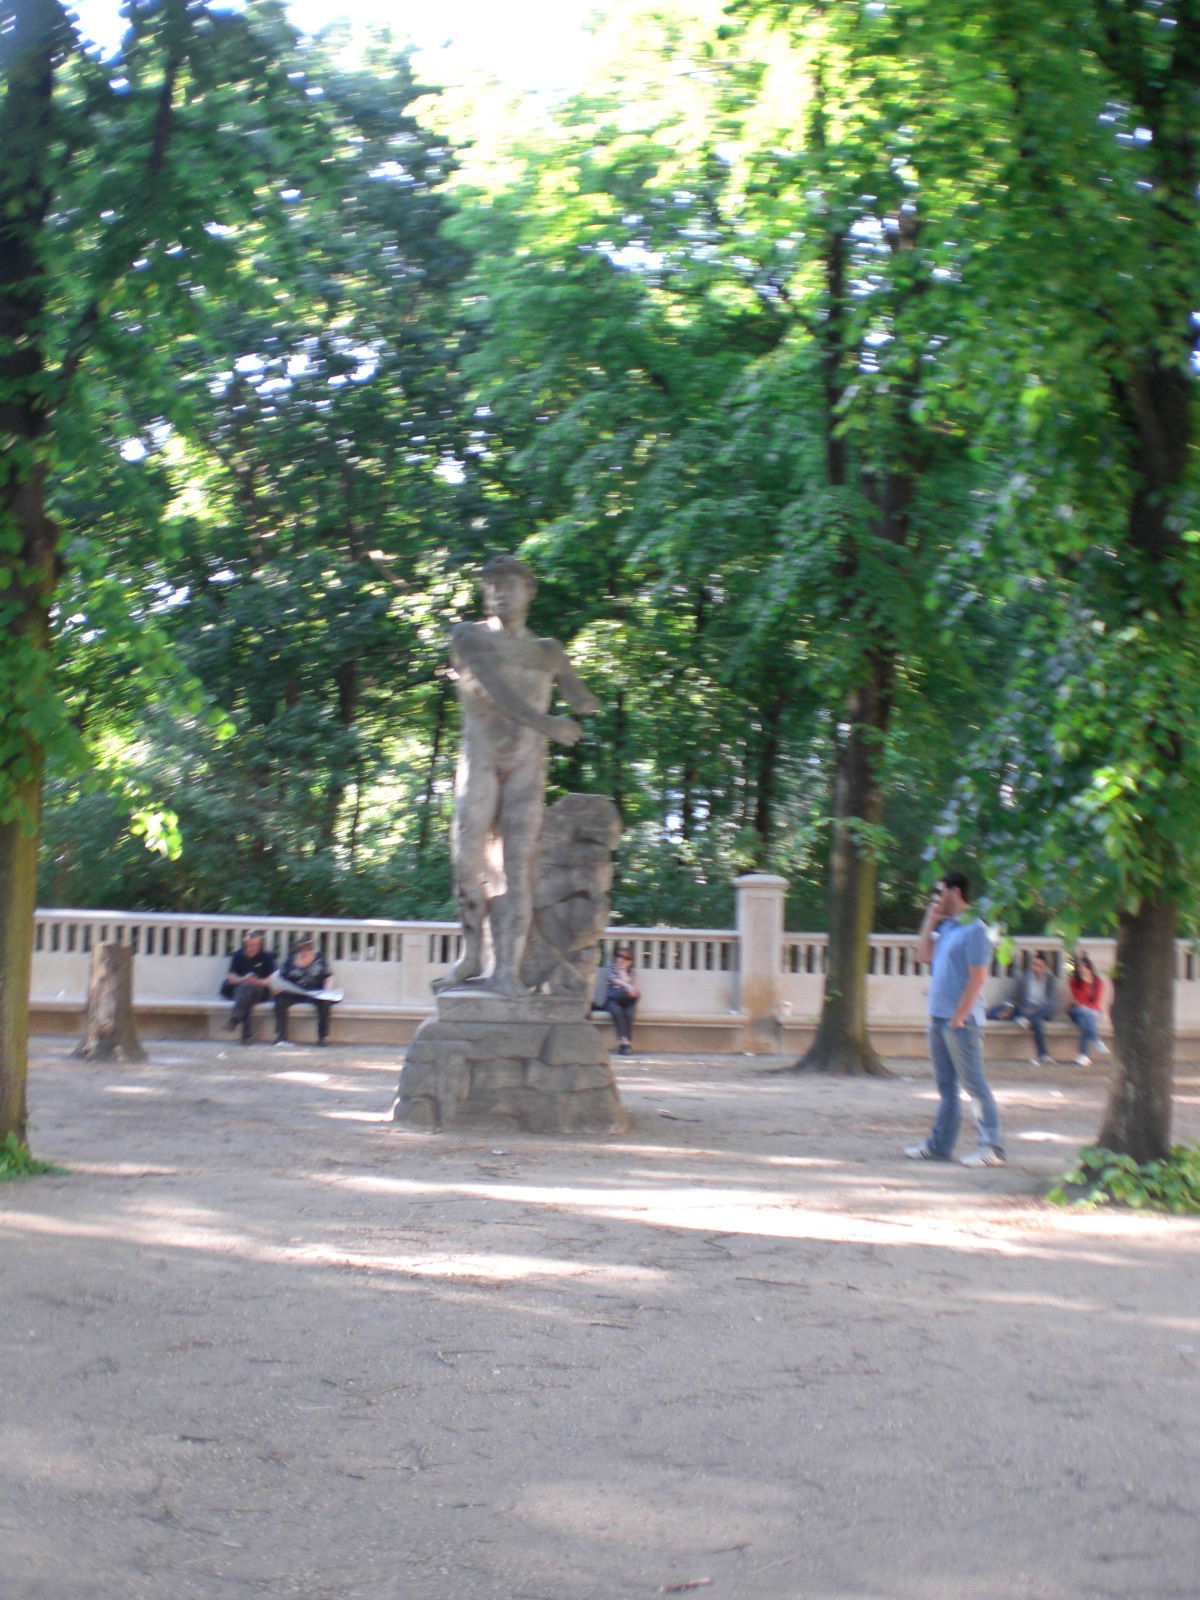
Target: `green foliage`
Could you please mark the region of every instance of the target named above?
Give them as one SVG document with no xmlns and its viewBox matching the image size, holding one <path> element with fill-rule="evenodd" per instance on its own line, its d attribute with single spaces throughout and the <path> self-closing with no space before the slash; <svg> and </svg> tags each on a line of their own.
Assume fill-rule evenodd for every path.
<svg viewBox="0 0 1200 1600">
<path fill-rule="evenodd" d="M 935 638 L 920 597 L 945 548 L 957 539 L 972 478 L 958 370 L 944 355 L 964 299 L 950 264 L 965 228 L 966 186 L 945 182 L 918 239 L 906 220 L 923 198 L 921 139 L 899 94 L 880 112 L 879 79 L 907 69 L 880 65 L 879 42 L 809 13 L 806 37 L 787 43 L 755 21 L 711 34 L 682 8 L 665 8 L 615 51 L 604 79 L 557 112 L 553 126 L 515 137 L 498 183 L 495 146 L 468 166 L 453 230 L 475 257 L 471 304 L 478 340 L 465 365 L 489 422 L 488 501 L 540 569 L 577 579 L 563 594 L 581 648 L 596 638 L 625 697 L 607 768 L 588 775 L 617 796 L 630 825 L 658 824 L 666 861 L 696 845 L 711 859 L 775 867 L 797 882 L 824 869 L 832 742 L 873 650 L 898 658 L 894 755 L 880 739 L 875 757 L 906 784 L 906 798 L 856 830 L 883 867 L 885 917 L 910 921 L 921 823 L 937 809 L 950 766 L 930 763 L 928 740 L 907 766 L 900 742 L 920 725 L 949 720 L 946 667 L 924 671 Z M 800 881 L 807 926 L 828 915 Z M 937 117 L 945 160 L 947 120 L 970 115 L 961 103 Z M 835 253 L 844 286 L 835 306 L 828 283 Z M 940 183 L 932 134 L 928 158 L 930 192 Z M 657 54 L 678 69 L 648 71 Z"/>
<path fill-rule="evenodd" d="M 86 370 L 59 408 L 60 462 L 50 496 L 69 558 L 53 620 L 59 706 L 76 744 L 52 748 L 41 894 L 84 903 L 292 907 L 338 914 L 436 914 L 448 897 L 426 885 L 443 847 L 450 740 L 444 731 L 444 636 L 465 595 L 446 541 L 469 545 L 473 490 L 455 478 L 472 453 L 469 421 L 456 386 L 457 294 L 463 251 L 439 237 L 449 150 L 408 113 L 417 91 L 406 56 L 379 42 L 356 68 L 346 66 L 338 36 L 298 53 L 270 7 L 230 24 L 244 47 L 249 26 L 261 54 L 211 78 L 174 137 L 194 162 L 185 185 L 209 221 L 146 254 L 129 304 L 113 286 L 120 338 L 97 334 Z M 204 117 L 212 91 L 270 169 L 252 192 L 209 168 Z M 262 107 L 239 102 L 247 75 L 262 70 Z M 142 836 L 157 862 L 130 847 L 130 833 Z M 412 906 L 397 902 L 397 883 L 412 886 Z M 265 137 L 279 115 L 289 120 L 285 135 Z M 148 294 L 158 296 L 153 321 L 143 315 Z M 97 828 L 116 834 L 97 852 Z M 383 823 L 387 803 L 407 814 Z M 418 748 L 427 725 L 436 749 Z"/>
<path fill-rule="evenodd" d="M 449 907 L 445 839 L 455 737 L 444 633 L 472 604 L 468 570 L 485 551 L 519 547 L 542 576 L 531 624 L 565 640 L 602 702 L 591 739 L 552 758 L 552 786 L 611 793 L 626 821 L 615 902 L 629 922 L 727 922 L 730 877 L 752 866 L 787 875 L 791 925 L 824 924 L 835 750 L 845 745 L 848 700 L 882 652 L 891 696 L 870 748 L 884 809 L 848 830 L 879 868 L 878 927 L 912 926 L 923 858 L 973 859 L 1013 928 L 1100 926 L 1147 891 L 1186 896 L 1200 879 L 1196 828 L 1199 568 L 1190 464 L 1169 484 L 1136 486 L 1155 432 L 1138 435 L 1138 395 L 1194 380 L 1186 360 L 1197 296 L 1193 189 L 1171 29 L 1151 28 L 1140 80 L 1128 82 L 1136 42 L 1088 0 L 1048 15 L 1023 1 L 1002 15 L 954 3 L 822 8 L 764 0 L 732 11 L 669 3 L 605 40 L 605 75 L 568 103 L 498 123 L 426 97 L 386 39 L 352 67 L 337 36 L 299 54 L 272 6 L 242 15 L 136 7 L 125 95 L 75 51 L 60 82 L 78 159 L 60 171 L 48 371 L 64 369 L 72 329 L 92 339 L 82 377 L 58 395 L 52 503 L 69 559 L 54 620 L 55 705 L 37 651 L 12 677 L 64 731 L 47 794 L 43 897 L 89 903 L 431 915 Z M 169 195 L 145 171 L 164 73 L 179 62 Z M 1165 505 L 1161 558 L 1127 538 L 1130 506 Z M 1140 88 L 1163 79 L 1163 99 L 1135 113 Z"/>
<path fill-rule="evenodd" d="M 1092 1209 L 1114 1203 L 1134 1209 L 1158 1210 L 1176 1214 L 1200 1213 L 1200 1143 L 1173 1146 L 1168 1159 L 1139 1164 L 1131 1156 L 1100 1147 L 1087 1147 L 1081 1151 L 1077 1163 L 1046 1196 L 1051 1203 L 1079 1209 Z"/>
<path fill-rule="evenodd" d="M 13 1181 L 25 1178 L 48 1175 L 61 1175 L 67 1170 L 33 1157 L 28 1147 L 14 1132 L 10 1132 L 0 1143 L 0 1182 Z"/>
<path fill-rule="evenodd" d="M 1109 7 L 1083 0 L 1037 19 L 1019 12 L 1019 29 L 981 16 L 990 51 L 1013 89 L 1001 123 L 1009 142 L 987 224 L 1000 248 L 980 259 L 974 287 L 996 322 L 1010 321 L 1002 350 L 1005 393 L 984 421 L 981 439 L 999 468 L 986 527 L 985 556 L 1005 574 L 963 616 L 970 627 L 986 612 L 1006 612 L 1013 666 L 1012 694 L 985 786 L 1002 787 L 1007 801 L 984 818 L 1009 837 L 1042 818 L 1050 824 L 1045 849 L 1012 850 L 1007 875 L 1062 899 L 1068 858 L 1082 861 L 1084 915 L 1105 903 L 1110 913 L 1163 893 L 1187 903 L 1198 881 L 1192 824 L 1200 767 L 1195 719 L 1200 572 L 1189 531 L 1196 521 L 1194 309 L 1200 290 L 1200 215 L 1194 202 L 1200 163 L 1188 123 L 1195 82 L 1195 29 L 1156 26 L 1150 12 L 1131 6 L 1116 27 Z"/>
<path fill-rule="evenodd" d="M 84 359 L 123 378 L 128 412 L 138 390 L 165 407 L 162 356 L 208 294 L 234 291 L 249 262 L 230 242 L 240 226 L 267 217 L 276 205 L 270 189 L 299 156 L 306 100 L 279 57 L 289 41 L 274 6 L 261 5 L 238 17 L 198 5 L 133 6 L 120 60 L 102 64 L 83 52 L 57 0 L 30 0 L 5 32 L 6 86 L 0 113 L 0 142 L 7 151 L 0 193 L 5 232 L 0 261 L 0 371 L 6 467 L 0 497 L 3 600 L 0 604 L 0 819 L 12 816 L 47 753 L 79 760 L 83 747 L 56 690 L 45 626 L 59 576 L 56 527 L 44 514 L 46 482 L 67 469 L 80 445 L 99 442 Z"/>
<path fill-rule="evenodd" d="M 889 791 L 882 822 L 865 824 L 880 872 L 880 926 L 910 924 L 922 837 L 952 775 L 955 721 L 945 670 L 923 670 L 930 629 L 918 597 L 939 554 L 957 538 L 971 487 L 945 330 L 960 319 L 962 298 L 949 267 L 957 197 L 910 251 L 889 244 L 922 165 L 900 96 L 876 106 L 863 70 L 884 34 L 859 42 L 826 25 L 793 45 L 755 25 L 713 41 L 709 19 L 677 7 L 620 41 L 608 80 L 555 112 L 555 125 L 498 152 L 494 131 L 451 196 L 449 147 L 412 116 L 408 64 L 385 49 L 354 71 L 331 49 L 305 53 L 304 82 L 321 87 L 287 192 L 216 240 L 224 263 L 243 265 L 235 291 L 193 296 L 177 323 L 157 319 L 152 349 L 134 307 L 81 404 L 54 504 L 76 550 L 58 619 L 61 677 L 109 802 L 53 766 L 42 895 L 156 905 L 308 907 L 335 913 L 439 905 L 453 734 L 445 719 L 444 632 L 471 599 L 460 568 L 488 548 L 521 546 L 543 578 L 531 623 L 566 639 L 603 704 L 592 741 L 553 758 L 552 782 L 612 793 L 626 820 L 621 893 L 634 920 L 726 920 L 730 876 L 756 866 L 790 878 L 789 919 L 824 925 L 832 753 L 844 701 L 873 639 L 907 652 L 892 730 L 879 751 Z M 840 229 L 854 292 L 829 412 L 823 249 Z M 179 819 L 158 862 L 121 843 L 97 862 L 92 833 L 168 809 Z M 910 540 L 880 532 L 887 470 L 921 463 Z M 827 481 L 831 430 L 853 464 L 848 482 Z M 810 71 L 813 40 L 821 42 L 828 104 L 817 106 Z M 429 100 L 417 109 L 460 135 L 463 124 Z M 844 112 L 818 138 L 817 121 L 841 96 Z M 662 75 L 661 51 L 698 69 Z M 152 270 L 185 272 L 168 252 Z"/>
</svg>

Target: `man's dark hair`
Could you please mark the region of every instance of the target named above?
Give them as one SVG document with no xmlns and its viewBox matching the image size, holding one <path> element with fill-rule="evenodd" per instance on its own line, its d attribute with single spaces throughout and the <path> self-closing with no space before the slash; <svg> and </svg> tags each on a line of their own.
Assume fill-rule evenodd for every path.
<svg viewBox="0 0 1200 1600">
<path fill-rule="evenodd" d="M 964 901 L 969 902 L 971 897 L 969 879 L 967 875 L 960 871 L 952 871 L 943 873 L 941 881 L 946 888 L 959 890 Z"/>
</svg>

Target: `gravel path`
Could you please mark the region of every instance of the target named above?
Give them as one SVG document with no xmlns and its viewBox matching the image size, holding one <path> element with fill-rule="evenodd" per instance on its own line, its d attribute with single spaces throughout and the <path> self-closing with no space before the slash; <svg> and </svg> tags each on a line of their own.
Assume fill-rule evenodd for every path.
<svg viewBox="0 0 1200 1600">
<path fill-rule="evenodd" d="M 919 1067 L 878 1083 L 769 1074 L 763 1060 L 633 1056 L 619 1066 L 633 1133 L 609 1140 L 408 1132 L 387 1121 L 399 1065 L 379 1048 L 277 1050 L 159 1042 L 142 1068 L 71 1062 L 66 1041 L 40 1041 L 31 1087 L 35 1150 L 70 1174 L 0 1187 L 4 1401 L 0 1430 L 0 1593 L 4 1600 L 619 1600 L 692 1591 L 719 1600 L 1197 1600 L 1199 1495 L 1200 1221 L 1119 1214 L 1067 1215 L 1039 1203 L 1046 1181 L 1098 1128 L 1105 1083 L 1099 1070 L 1006 1068 L 993 1073 L 1012 1164 L 983 1172 L 902 1160 L 931 1118 L 932 1087 Z M 1189 1069 L 1179 1081 L 1177 1134 L 1200 1137 L 1200 1079 Z"/>
</svg>

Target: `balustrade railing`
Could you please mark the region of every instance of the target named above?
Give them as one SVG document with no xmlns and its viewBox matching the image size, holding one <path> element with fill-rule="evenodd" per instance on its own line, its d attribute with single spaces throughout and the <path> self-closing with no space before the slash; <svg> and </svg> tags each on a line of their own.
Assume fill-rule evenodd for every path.
<svg viewBox="0 0 1200 1600">
<path fill-rule="evenodd" d="M 80 1003 L 86 995 L 90 954 L 95 943 L 107 940 L 128 945 L 135 953 L 135 1003 L 145 1007 L 215 1000 L 231 956 L 248 930 L 262 928 L 269 947 L 282 955 L 304 933 L 316 938 L 351 1006 L 419 1012 L 432 1007 L 431 983 L 457 958 L 462 940 L 457 924 L 363 919 L 248 917 L 205 914 L 46 909 L 37 911 L 31 993 L 34 1002 Z M 608 961 L 618 946 L 631 948 L 642 999 L 640 1014 L 646 1018 L 710 1020 L 739 1013 L 750 993 L 768 994 L 776 1015 L 795 1020 L 815 1018 L 820 1011 L 829 944 L 825 934 L 782 933 L 767 953 L 777 966 L 764 974 L 747 973 L 742 941 L 736 930 L 614 926 L 601 939 L 601 960 Z M 868 1006 L 873 1019 L 917 1024 L 924 1016 L 929 974 L 916 960 L 916 935 L 874 935 L 869 939 Z M 1175 957 L 1178 1025 L 1200 1028 L 1200 953 L 1181 940 Z M 1010 965 L 993 967 L 994 984 L 1028 964 L 1035 950 L 1045 951 L 1056 974 L 1064 977 L 1068 958 L 1057 941 L 1045 938 L 1015 939 Z M 1102 974 L 1110 974 L 1115 953 L 1112 939 L 1080 940 Z M 767 988 L 750 989 L 754 978 L 767 980 Z"/>
<path fill-rule="evenodd" d="M 248 930 L 262 929 L 268 946 L 282 956 L 302 934 L 313 936 L 350 1003 L 368 1007 L 420 1006 L 429 1000 L 429 983 L 454 960 L 460 935 L 456 924 L 408 923 L 378 919 L 352 920 L 327 918 L 235 917 L 207 914 L 139 913 L 112 911 L 38 910 L 35 920 L 35 942 L 31 990 L 34 1001 L 73 999 L 86 995 L 90 951 L 95 942 L 110 941 L 127 945 L 135 952 L 134 979 L 135 1003 L 146 1005 L 215 999 L 231 958 Z"/>
</svg>

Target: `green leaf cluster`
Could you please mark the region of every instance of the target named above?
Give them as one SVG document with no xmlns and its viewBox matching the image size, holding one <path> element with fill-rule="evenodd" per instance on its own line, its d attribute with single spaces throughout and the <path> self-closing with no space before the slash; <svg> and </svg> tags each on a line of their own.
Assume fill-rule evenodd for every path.
<svg viewBox="0 0 1200 1600">
<path fill-rule="evenodd" d="M 0 1183 L 45 1175 L 61 1175 L 67 1170 L 34 1157 L 25 1142 L 11 1131 L 0 1142 Z"/>
<path fill-rule="evenodd" d="M 1077 1163 L 1046 1196 L 1051 1203 L 1078 1209 L 1093 1209 L 1113 1203 L 1137 1210 L 1154 1210 L 1177 1214 L 1200 1214 L 1200 1143 L 1173 1146 L 1167 1159 L 1140 1164 L 1131 1156 L 1093 1145 L 1081 1150 Z"/>
</svg>

